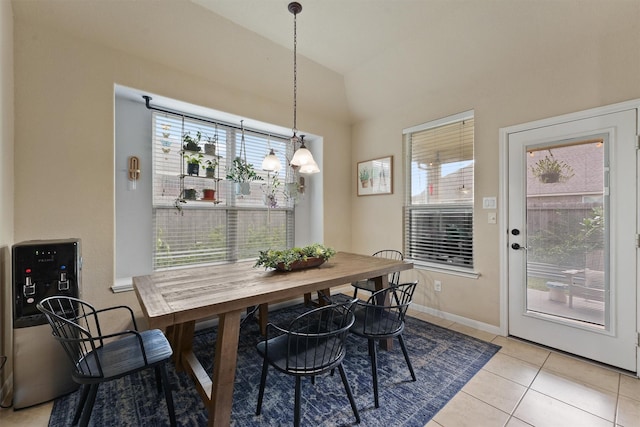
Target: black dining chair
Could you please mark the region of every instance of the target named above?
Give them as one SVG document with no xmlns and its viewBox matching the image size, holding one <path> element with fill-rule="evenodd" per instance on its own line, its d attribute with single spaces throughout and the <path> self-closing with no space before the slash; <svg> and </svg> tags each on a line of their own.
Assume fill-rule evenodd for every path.
<svg viewBox="0 0 640 427">
<path fill-rule="evenodd" d="M 385 339 L 397 337 L 413 381 L 417 380 L 408 354 L 402 333 L 404 329 L 406 312 L 412 300 L 418 281 L 408 283 L 394 285 L 373 293 L 368 301 L 356 300 L 354 313 L 355 321 L 350 331 L 356 335 L 368 339 L 368 350 L 371 361 L 375 407 L 379 408 L 379 403 L 376 342 Z"/>
<path fill-rule="evenodd" d="M 345 356 L 345 342 L 350 327 L 354 324 L 353 301 L 322 306 L 296 317 L 285 329 L 269 323 L 267 327 L 266 339 L 257 345 L 257 350 L 263 358 L 263 365 L 256 414 L 260 416 L 265 388 L 268 369 L 270 365 L 281 372 L 295 377 L 294 427 L 300 426 L 301 408 L 301 378 L 307 376 L 314 380 L 316 376 L 338 368 L 345 390 L 357 422 L 360 423 L 360 418 L 342 362 Z"/>
<path fill-rule="evenodd" d="M 165 365 L 172 357 L 172 350 L 164 334 L 159 329 L 138 331 L 133 312 L 128 306 L 116 306 L 98 310 L 88 303 L 77 298 L 61 296 L 55 296 L 44 299 L 36 306 L 46 317 L 52 329 L 54 338 L 61 344 L 74 366 L 72 379 L 83 386 L 82 394 L 71 425 L 75 425 L 80 421 L 80 426 L 87 426 L 91 416 L 99 385 L 104 382 L 114 380 L 148 368 L 154 368 L 158 392 L 163 388 L 171 426 L 175 426 L 176 422 L 172 396 Z M 123 315 L 131 318 L 133 329 L 110 333 L 104 333 L 104 326 L 100 322 L 100 317 L 104 312 L 122 311 Z"/>
<path fill-rule="evenodd" d="M 367 291 L 372 293 L 376 291 L 375 286 L 375 282 L 372 280 L 362 280 L 352 283 L 354 290 L 353 298 L 357 298 L 358 291 L 360 290 Z M 396 250 L 386 249 L 375 252 L 372 256 L 377 257 L 395 260 L 404 260 L 404 257 L 401 251 Z M 400 271 L 396 271 L 389 275 L 389 285 L 398 284 L 400 275 Z"/>
</svg>

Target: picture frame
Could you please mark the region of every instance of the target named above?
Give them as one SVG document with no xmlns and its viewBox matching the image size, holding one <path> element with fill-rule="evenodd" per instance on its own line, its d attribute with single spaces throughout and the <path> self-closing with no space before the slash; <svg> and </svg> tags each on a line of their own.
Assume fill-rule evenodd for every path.
<svg viewBox="0 0 640 427">
<path fill-rule="evenodd" d="M 393 194 L 393 156 L 387 156 L 357 163 L 357 174 L 356 178 L 357 194 L 359 196 Z"/>
</svg>

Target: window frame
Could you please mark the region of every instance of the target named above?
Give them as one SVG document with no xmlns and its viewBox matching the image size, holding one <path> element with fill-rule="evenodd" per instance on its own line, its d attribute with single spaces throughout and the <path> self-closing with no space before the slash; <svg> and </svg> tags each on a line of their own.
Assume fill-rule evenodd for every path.
<svg viewBox="0 0 640 427">
<path fill-rule="evenodd" d="M 474 109 L 411 127 L 403 130 L 403 140 L 405 167 L 405 194 L 403 212 L 403 249 L 405 253 L 405 258 L 411 260 L 415 265 L 437 271 L 441 271 L 469 277 L 479 277 L 474 270 L 475 263 L 474 242 L 474 205 L 473 184 L 471 184 L 471 194 L 468 200 L 459 200 L 429 201 L 421 203 L 414 203 L 412 196 L 413 191 L 412 184 L 414 172 L 412 167 L 413 155 L 412 135 L 426 131 L 472 119 L 474 120 L 474 127 L 473 136 L 475 132 L 475 118 Z M 441 220 L 438 216 L 450 210 L 446 215 L 457 215 L 456 224 L 466 224 L 469 230 L 463 229 L 471 235 L 466 239 L 461 239 L 454 241 L 463 249 L 458 249 L 461 253 L 470 255 L 456 258 L 451 252 L 451 248 L 443 250 L 442 260 L 437 261 L 435 256 L 426 256 L 427 253 L 435 254 L 438 246 L 442 247 L 443 243 L 430 236 L 428 241 L 422 241 L 415 236 L 421 233 L 415 219 L 421 215 L 425 215 L 425 222 L 431 222 Z M 474 135 L 471 144 L 471 150 L 475 148 Z M 443 228 L 436 230 L 441 232 L 440 240 L 446 239 L 442 236 Z M 475 168 L 475 160 L 473 154 L 471 166 Z M 461 184 L 465 187 L 465 179 L 463 175 Z M 465 156 L 461 155 L 459 161 L 464 161 Z M 416 246 L 421 246 L 423 250 L 417 251 Z M 425 183 L 425 192 L 430 183 Z M 461 137 L 455 144 L 461 143 Z M 417 252 L 422 252 L 422 256 L 418 256 Z M 444 255 L 448 253 L 449 259 Z M 456 259 L 452 262 L 446 260 Z"/>
<path fill-rule="evenodd" d="M 151 117 L 153 155 L 152 172 L 154 179 L 151 205 L 153 230 L 152 269 L 156 271 L 240 261 L 257 257 L 258 251 L 266 248 L 266 243 L 270 238 L 257 240 L 254 245 L 241 244 L 250 232 L 242 228 L 239 218 L 257 217 L 254 223 L 259 227 L 262 220 L 268 223 L 265 227 L 268 233 L 272 232 L 270 224 L 272 219 L 279 218 L 284 222 L 283 232 L 273 249 L 293 248 L 295 240 L 295 205 L 292 200 L 279 197 L 279 207 L 271 208 L 262 202 L 263 184 L 273 182 L 273 175 L 261 170 L 261 158 L 268 153 L 270 145 L 279 145 L 282 168 L 279 175 L 282 184 L 297 178 L 285 160 L 291 156 L 288 137 L 268 133 L 262 129 L 244 128 L 244 138 L 248 162 L 253 164 L 258 175 L 263 177 L 264 181 L 253 181 L 251 196 L 241 200 L 235 197 L 233 182 L 225 179 L 227 165 L 240 154 L 240 143 L 243 133 L 235 126 L 222 122 L 206 120 L 176 112 L 172 113 L 153 111 Z M 216 199 L 221 199 L 220 203 L 197 201 L 179 202 L 186 180 L 209 180 L 201 176 L 197 178 L 185 176 L 183 169 L 176 175 L 179 168 L 184 167 L 182 157 L 175 157 L 182 148 L 182 135 L 188 129 L 200 129 L 215 128 L 225 142 L 218 144 L 216 154 L 219 158 Z M 204 251 L 199 249 L 173 249 L 176 261 L 168 264 L 162 261 L 165 256 L 159 248 L 160 237 L 158 227 L 161 218 L 165 226 L 174 213 L 177 221 L 195 221 L 207 218 L 212 223 L 222 223 L 222 230 L 214 240 L 222 241 L 224 245 Z M 179 132 L 173 131 L 172 157 L 171 166 L 162 166 L 161 156 L 167 156 L 162 151 L 162 126 L 158 120 L 172 115 L 172 121 L 182 120 Z M 160 176 L 163 180 L 172 196 L 163 198 L 158 196 L 161 187 L 166 186 L 155 182 Z M 195 257 L 198 262 L 181 262 L 178 258 L 185 258 Z M 185 230 L 184 237 L 190 238 L 189 232 Z M 187 120 L 192 124 L 187 128 L 184 124 Z M 181 229 L 178 224 L 174 223 L 176 229 Z M 180 186 L 176 193 L 175 184 Z"/>
</svg>

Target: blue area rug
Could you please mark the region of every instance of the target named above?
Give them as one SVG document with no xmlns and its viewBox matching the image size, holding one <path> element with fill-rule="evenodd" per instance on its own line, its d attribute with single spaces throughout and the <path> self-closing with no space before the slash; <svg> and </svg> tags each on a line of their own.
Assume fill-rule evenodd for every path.
<svg viewBox="0 0 640 427">
<path fill-rule="evenodd" d="M 351 335 L 347 339 L 347 354 L 344 364 L 364 426 L 386 426 L 423 427 L 473 376 L 501 347 L 419 320 L 408 318 L 404 335 L 408 350 L 417 378 L 413 383 L 396 339 L 392 351 L 378 351 L 380 408 L 374 408 L 370 362 L 366 340 Z M 280 426 L 293 424 L 294 388 L 294 377 L 282 374 L 270 367 L 261 416 L 255 416 L 262 361 L 254 347 L 260 340 L 257 322 L 250 321 L 242 326 L 233 400 L 232 426 Z M 169 426 L 164 396 L 156 392 L 154 374 L 150 371 L 101 385 L 90 422 L 94 426 Z M 343 426 L 356 424 L 339 375 L 332 376 L 328 374 L 316 378 L 315 386 L 309 379 L 303 379 L 302 389 L 301 424 L 307 426 Z M 172 384 L 177 423 L 182 426 L 206 426 L 206 412 L 190 378 L 185 373 L 176 373 L 173 366 L 169 365 L 169 378 Z M 55 400 L 49 423 L 50 427 L 70 426 L 80 392 L 76 392 Z M 194 341 L 195 352 L 207 371 L 211 371 L 216 328 L 197 331 Z M 270 313 L 270 321 L 284 326 L 294 317 L 308 309 L 300 304 Z"/>
</svg>

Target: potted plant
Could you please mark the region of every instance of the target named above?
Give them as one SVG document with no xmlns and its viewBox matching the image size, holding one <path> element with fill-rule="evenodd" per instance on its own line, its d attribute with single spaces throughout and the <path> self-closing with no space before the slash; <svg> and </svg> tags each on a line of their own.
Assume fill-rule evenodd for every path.
<svg viewBox="0 0 640 427">
<path fill-rule="evenodd" d="M 185 159 L 187 163 L 187 171 L 188 175 L 199 176 L 199 169 L 201 162 L 202 164 L 203 155 L 199 153 L 195 154 L 186 156 Z"/>
<path fill-rule="evenodd" d="M 207 160 L 205 163 L 205 167 L 206 177 L 209 178 L 215 178 L 215 172 L 216 168 L 218 165 L 218 161 L 216 160 Z"/>
<path fill-rule="evenodd" d="M 318 266 L 330 259 L 336 253 L 334 249 L 325 246 L 321 244 L 316 243 L 311 245 L 303 247 L 295 247 L 291 249 L 279 250 L 268 250 L 259 252 L 259 256 L 254 266 L 264 266 L 265 268 L 273 268 L 282 271 L 287 271 Z"/>
<path fill-rule="evenodd" d="M 208 137 L 207 135 L 207 141 L 204 145 L 204 150 L 205 154 L 213 156 L 215 156 L 216 152 L 216 144 L 217 138 L 215 137 Z"/>
<path fill-rule="evenodd" d="M 200 131 L 196 132 L 196 137 L 191 137 L 189 131 L 183 135 L 183 150 L 188 151 L 199 152 L 201 148 L 199 145 L 202 135 Z"/>
<path fill-rule="evenodd" d="M 538 160 L 535 164 L 530 167 L 530 169 L 534 176 L 540 180 L 543 184 L 551 183 L 564 182 L 574 176 L 573 168 L 564 161 L 560 161 L 555 158 L 549 149 L 549 154 L 542 159 Z"/>
<path fill-rule="evenodd" d="M 368 187 L 368 185 L 370 177 L 370 173 L 369 168 L 362 168 L 359 173 L 359 178 L 361 182 L 362 187 L 364 188 Z"/>
<path fill-rule="evenodd" d="M 203 194 L 203 200 L 207 200 L 214 201 L 215 199 L 215 189 L 210 189 L 206 188 L 202 190 Z"/>
<path fill-rule="evenodd" d="M 196 189 L 190 188 L 188 189 L 184 189 L 184 199 L 187 200 L 196 200 L 197 194 L 197 193 Z"/>
<path fill-rule="evenodd" d="M 252 164 L 249 163 L 237 156 L 233 161 L 231 167 L 227 169 L 226 179 L 235 182 L 237 185 L 237 194 L 246 195 L 250 194 L 250 181 L 261 181 L 264 179 L 256 173 Z"/>
</svg>

